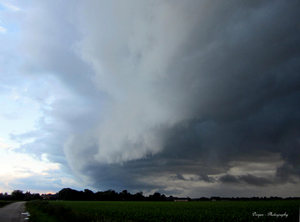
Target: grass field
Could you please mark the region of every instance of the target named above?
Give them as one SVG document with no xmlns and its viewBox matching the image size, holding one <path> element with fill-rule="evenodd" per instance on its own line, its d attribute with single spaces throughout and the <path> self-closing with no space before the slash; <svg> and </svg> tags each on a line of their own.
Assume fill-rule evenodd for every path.
<svg viewBox="0 0 300 222">
<path fill-rule="evenodd" d="M 55 201 L 47 203 L 43 208 L 45 212 L 58 217 L 57 221 L 66 221 L 64 215 L 72 221 L 86 221 L 147 221 L 151 222 L 166 221 L 174 222 L 179 221 L 266 221 L 299 221 L 299 209 L 300 201 L 290 200 L 280 200 L 278 201 L 244 201 L 188 202 L 134 202 L 118 201 L 114 202 L 98 201 Z M 70 218 L 72 213 L 75 218 Z M 49 208 L 47 212 L 47 207 Z"/>
</svg>

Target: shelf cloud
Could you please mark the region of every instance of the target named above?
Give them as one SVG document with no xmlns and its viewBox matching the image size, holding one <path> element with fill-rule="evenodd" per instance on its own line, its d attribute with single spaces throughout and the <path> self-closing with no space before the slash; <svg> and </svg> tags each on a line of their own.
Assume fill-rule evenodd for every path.
<svg viewBox="0 0 300 222">
<path fill-rule="evenodd" d="M 37 7 L 28 7 L 28 17 L 23 19 L 21 35 L 23 39 L 20 48 L 27 56 L 21 70 L 28 78 L 52 78 L 48 94 L 42 94 L 39 102 L 44 105 L 42 116 L 37 124 L 36 130 L 22 135 L 11 134 L 11 139 L 37 138 L 32 142 L 23 144 L 20 150 L 39 156 L 46 153 L 50 161 L 64 165 L 66 171 L 73 175 L 83 185 L 99 190 L 108 189 L 151 192 L 157 191 L 179 196 L 203 196 L 215 193 L 222 196 L 235 195 L 229 190 L 242 185 L 246 195 L 261 195 L 262 190 L 271 196 L 276 187 L 279 196 L 292 196 L 299 193 L 300 159 L 300 49 L 299 2 L 295 0 L 287 1 L 191 1 L 77 1 L 71 3 L 56 1 L 34 1 Z"/>
</svg>

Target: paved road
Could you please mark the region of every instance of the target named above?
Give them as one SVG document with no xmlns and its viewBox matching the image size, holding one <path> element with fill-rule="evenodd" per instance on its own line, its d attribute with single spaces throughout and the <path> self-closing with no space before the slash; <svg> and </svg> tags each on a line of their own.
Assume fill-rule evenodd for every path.
<svg viewBox="0 0 300 222">
<path fill-rule="evenodd" d="M 25 212 L 25 202 L 16 202 L 11 204 L 10 204 L 0 208 L 0 222 L 22 222 L 26 221 L 25 219 L 26 215 L 24 215 L 20 214 Z"/>
</svg>

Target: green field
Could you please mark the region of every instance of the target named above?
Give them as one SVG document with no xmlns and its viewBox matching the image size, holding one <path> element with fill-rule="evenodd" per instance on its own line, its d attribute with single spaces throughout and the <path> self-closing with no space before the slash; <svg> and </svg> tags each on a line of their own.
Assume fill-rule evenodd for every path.
<svg viewBox="0 0 300 222">
<path fill-rule="evenodd" d="M 150 202 L 108 201 L 53 201 L 46 204 L 51 209 L 47 212 L 52 215 L 57 215 L 61 221 L 65 221 L 64 215 L 71 220 L 70 214 L 76 214 L 77 221 L 150 221 L 148 222 L 167 221 L 173 222 L 180 221 L 299 221 L 299 209 L 300 201 L 292 200 L 280 200 L 278 201 L 220 201 L 213 202 L 209 201 L 199 202 Z M 44 205 L 44 213 L 46 211 Z"/>
</svg>

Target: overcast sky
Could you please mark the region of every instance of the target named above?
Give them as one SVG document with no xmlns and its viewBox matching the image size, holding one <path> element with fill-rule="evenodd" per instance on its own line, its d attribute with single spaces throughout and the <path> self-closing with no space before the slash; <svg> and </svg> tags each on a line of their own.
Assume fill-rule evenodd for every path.
<svg viewBox="0 0 300 222">
<path fill-rule="evenodd" d="M 113 189 L 119 192 L 125 189 L 132 193 L 142 191 L 147 195 L 157 191 L 166 195 L 196 197 L 209 196 L 300 196 L 300 2 L 296 0 L 283 1 L 265 0 L 256 1 L 222 0 L 100 1 L 92 0 L 54 1 L 42 0 L 0 0 L 0 192 L 10 192 L 15 189 L 36 192 L 56 192 L 65 187 L 81 190 L 87 188 L 95 191 Z"/>
</svg>

